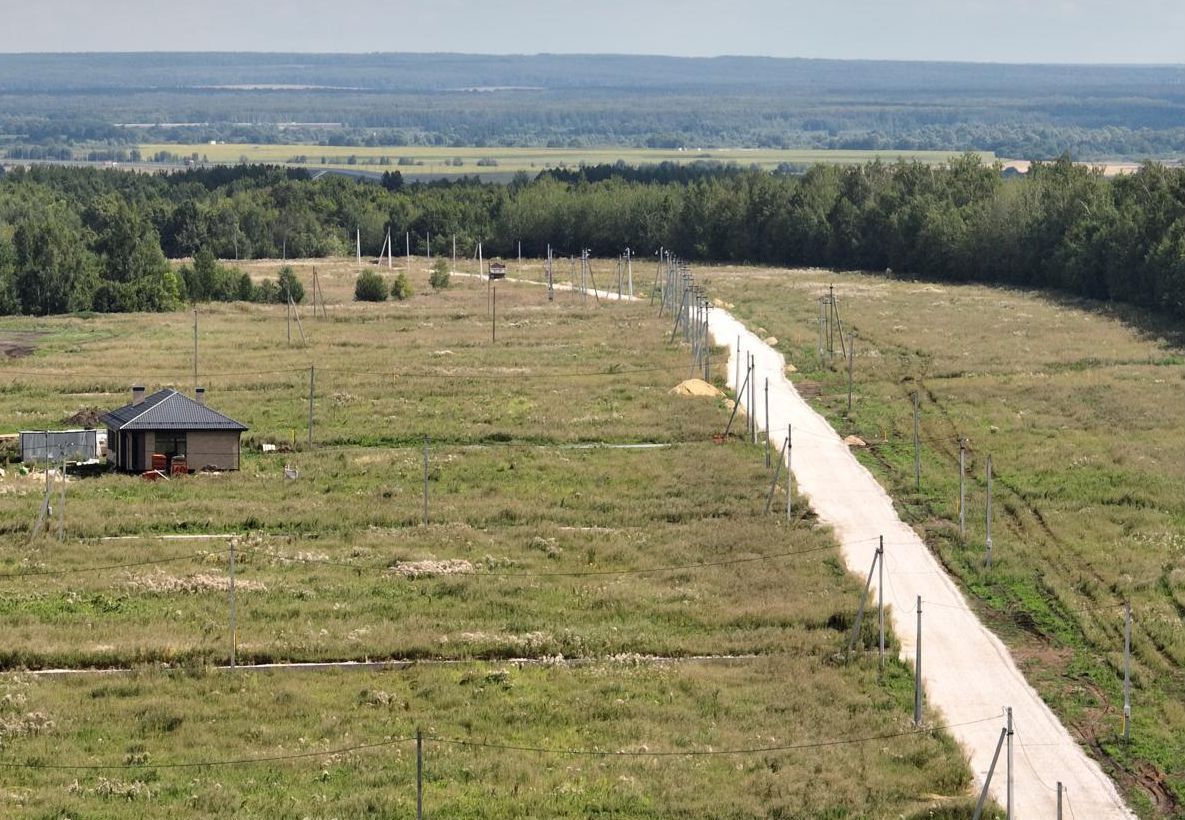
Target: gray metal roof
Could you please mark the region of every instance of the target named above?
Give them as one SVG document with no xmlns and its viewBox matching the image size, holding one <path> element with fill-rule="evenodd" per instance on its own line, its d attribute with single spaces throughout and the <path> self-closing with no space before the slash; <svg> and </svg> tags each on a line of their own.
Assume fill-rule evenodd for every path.
<svg viewBox="0 0 1185 820">
<path fill-rule="evenodd" d="M 248 430 L 246 426 L 170 388 L 166 388 L 148 396 L 140 404 L 129 404 L 100 416 L 100 422 L 115 430 L 161 430 L 176 429 L 199 430 Z"/>
</svg>

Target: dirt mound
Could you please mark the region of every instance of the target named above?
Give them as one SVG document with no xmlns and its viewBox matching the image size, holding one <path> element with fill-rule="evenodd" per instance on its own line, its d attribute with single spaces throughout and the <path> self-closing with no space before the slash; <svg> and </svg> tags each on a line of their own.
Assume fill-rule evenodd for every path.
<svg viewBox="0 0 1185 820">
<path fill-rule="evenodd" d="M 426 576 L 439 575 L 467 574 L 473 572 L 473 564 L 465 559 L 450 559 L 430 560 L 399 562 L 391 565 L 390 570 L 399 575 L 410 578 L 417 578 Z"/>
<path fill-rule="evenodd" d="M 34 352 L 39 338 L 45 333 L 38 331 L 2 331 L 0 335 L 0 355 L 10 358 L 21 358 L 29 356 Z"/>
<path fill-rule="evenodd" d="M 105 411 L 97 407 L 84 407 L 73 414 L 62 419 L 61 424 L 66 425 L 83 428 L 95 428 L 99 426 L 99 419 Z"/>
<path fill-rule="evenodd" d="M 686 396 L 713 397 L 718 397 L 723 395 L 722 391 L 702 379 L 694 378 L 682 382 L 670 391 L 671 394 Z"/>
</svg>

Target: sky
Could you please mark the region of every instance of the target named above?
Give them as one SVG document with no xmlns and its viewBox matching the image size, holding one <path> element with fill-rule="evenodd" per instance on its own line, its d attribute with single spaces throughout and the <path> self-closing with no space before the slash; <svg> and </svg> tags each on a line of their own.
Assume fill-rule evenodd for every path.
<svg viewBox="0 0 1185 820">
<path fill-rule="evenodd" d="M 169 0 L 0 0 L 0 52 L 61 51 L 206 51 L 550 53 L 626 53 L 689 56 L 750 55 L 785 57 L 1064 63 L 1185 63 L 1185 0 L 752 0 L 435 0 L 426 3 L 395 0 L 205 0 L 181 3 Z"/>
</svg>

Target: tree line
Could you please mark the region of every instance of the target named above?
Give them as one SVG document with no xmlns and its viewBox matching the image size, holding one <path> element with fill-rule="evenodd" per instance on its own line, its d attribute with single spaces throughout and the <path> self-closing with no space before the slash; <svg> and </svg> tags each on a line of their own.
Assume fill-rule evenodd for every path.
<svg viewBox="0 0 1185 820">
<path fill-rule="evenodd" d="M 892 271 L 936 280 L 993 282 L 1043 288 L 1185 314 L 1185 169 L 1147 163 L 1133 174 L 1110 179 L 1065 158 L 1035 165 L 1025 177 L 1007 178 L 972 154 L 940 166 L 876 162 L 848 167 L 818 165 L 797 176 L 724 167 L 683 174 L 668 168 L 597 167 L 576 173 L 520 175 L 510 185 L 464 181 L 384 185 L 338 177 L 311 180 L 302 172 L 255 165 L 150 175 L 96 169 L 40 168 L 12 171 L 0 179 L 0 313 L 48 314 L 75 311 L 165 310 L 195 299 L 284 299 L 280 283 L 256 285 L 232 268 L 235 259 L 352 255 L 356 230 L 364 253 L 376 256 L 390 227 L 399 242 L 408 233 L 413 252 L 441 256 L 451 255 L 454 235 L 460 256 L 468 258 L 481 240 L 487 255 L 542 254 L 549 245 L 560 254 L 615 256 L 629 246 L 639 257 L 664 247 L 689 260 Z"/>
</svg>

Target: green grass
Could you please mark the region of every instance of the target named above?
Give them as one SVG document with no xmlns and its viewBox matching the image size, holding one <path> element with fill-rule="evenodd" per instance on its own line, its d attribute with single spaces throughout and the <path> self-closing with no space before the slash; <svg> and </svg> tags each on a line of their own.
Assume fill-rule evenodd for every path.
<svg viewBox="0 0 1185 820">
<path fill-rule="evenodd" d="M 899 281 L 851 274 L 719 269 L 698 271 L 714 295 L 735 306 L 740 317 L 776 336 L 800 384 L 820 393 L 813 402 L 843 433 L 855 433 L 871 445 L 856 452 L 892 493 L 904 518 L 923 531 L 932 549 L 961 581 L 990 625 L 1009 642 L 1028 678 L 1119 782 L 1144 817 L 1176 814 L 1185 795 L 1184 609 L 1185 447 L 1179 403 L 1185 375 L 1178 327 L 1101 306 L 1002 289 Z M 844 325 L 856 331 L 855 404 L 850 418 L 846 413 L 846 368 L 819 365 L 817 297 L 833 282 Z M 1121 741 L 1123 603 L 1134 606 L 1133 725 L 1131 745 Z M 984 567 L 986 455 L 994 462 L 994 566 Z M 958 437 L 968 438 L 967 538 L 958 537 Z M 913 487 L 912 391 L 920 391 L 923 439 L 921 492 Z"/>
<path fill-rule="evenodd" d="M 557 666 L 478 665 L 371 672 L 136 674 L 47 681 L 10 676 L 3 684 L 0 726 L 26 727 L 21 737 L 0 735 L 4 759 L 31 766 L 6 769 L 1 799 L 9 812 L 35 816 L 125 817 L 129 814 L 191 816 L 284 816 L 326 813 L 336 816 L 411 816 L 415 803 L 415 731 L 424 732 L 424 808 L 430 817 L 718 816 L 755 817 L 969 816 L 965 766 L 954 744 L 940 734 L 913 734 L 908 719 L 910 673 L 893 663 L 885 686 L 877 685 L 875 669 L 768 658 L 743 664 L 636 665 L 624 660 L 571 669 Z M 650 757 L 645 754 L 757 749 L 891 735 L 895 737 L 841 745 L 744 754 Z M 118 767 L 74 770 L 38 769 L 37 764 Z M 785 681 L 809 678 L 813 685 L 787 692 Z M 253 764 L 254 758 L 315 755 Z M 606 755 L 561 754 L 566 750 L 610 753 Z M 186 765 L 232 759 L 233 765 Z"/>
<path fill-rule="evenodd" d="M 250 424 L 240 472 L 156 482 L 112 474 L 68 482 L 65 540 L 26 538 L 40 502 L 43 477 L 10 471 L 0 482 L 0 619 L 7 637 L 0 658 L 0 762 L 10 763 L 0 795 L 3 812 L 47 816 L 409 815 L 415 794 L 411 735 L 421 727 L 428 739 L 427 806 L 433 816 L 968 817 L 970 776 L 961 752 L 944 732 L 911 732 L 912 673 L 894 658 L 879 681 L 874 656 L 841 660 L 861 583 L 846 572 L 829 533 L 808 518 L 789 524 L 763 511 L 769 480 L 758 449 L 737 439 L 713 443 L 728 417 L 724 398 L 679 398 L 668 391 L 688 374 L 687 351 L 665 343 L 668 324 L 644 304 L 586 304 L 574 295 L 509 284 L 499 287 L 499 343 L 489 343 L 484 284 L 457 277 L 454 289 L 431 295 L 416 264 L 417 296 L 405 304 L 355 305 L 349 301 L 355 267 L 341 260 L 317 264 L 329 303 L 329 320 L 303 317 L 307 342 L 287 343 L 283 311 L 258 305 L 204 306 L 200 316 L 199 377 L 213 406 Z M 52 426 L 81 407 L 120 405 L 130 384 L 192 386 L 192 315 L 180 314 L 5 319 L 0 329 L 45 331 L 33 356 L 0 363 L 0 415 L 19 429 Z M 235 533 L 238 662 L 415 659 L 421 663 L 397 672 L 227 673 L 211 669 L 229 656 L 228 539 L 180 540 L 165 536 Z M 715 751 L 801 745 L 805 748 L 735 755 L 585 756 L 554 751 Z M 131 672 L 33 678 L 22 668 L 130 666 Z M 422 436 L 431 436 L 430 525 L 422 526 Z M 309 364 L 316 366 L 314 449 L 305 446 Z M 654 662 L 642 656 L 744 655 L 728 662 Z M 460 573 L 409 575 L 423 561 L 460 561 Z M 283 761 L 178 767 L 171 765 L 325 752 Z M 447 744 L 437 738 L 550 749 L 546 752 Z M 653 442 L 671 445 L 653 449 L 615 449 L 574 444 Z M 514 664 L 514 660 L 584 658 L 586 666 Z M 263 454 L 257 443 L 293 441 L 295 451 Z M 252 275 L 274 275 L 277 263 L 256 263 Z M 49 769 L 47 764 L 125 768 Z"/>
</svg>

